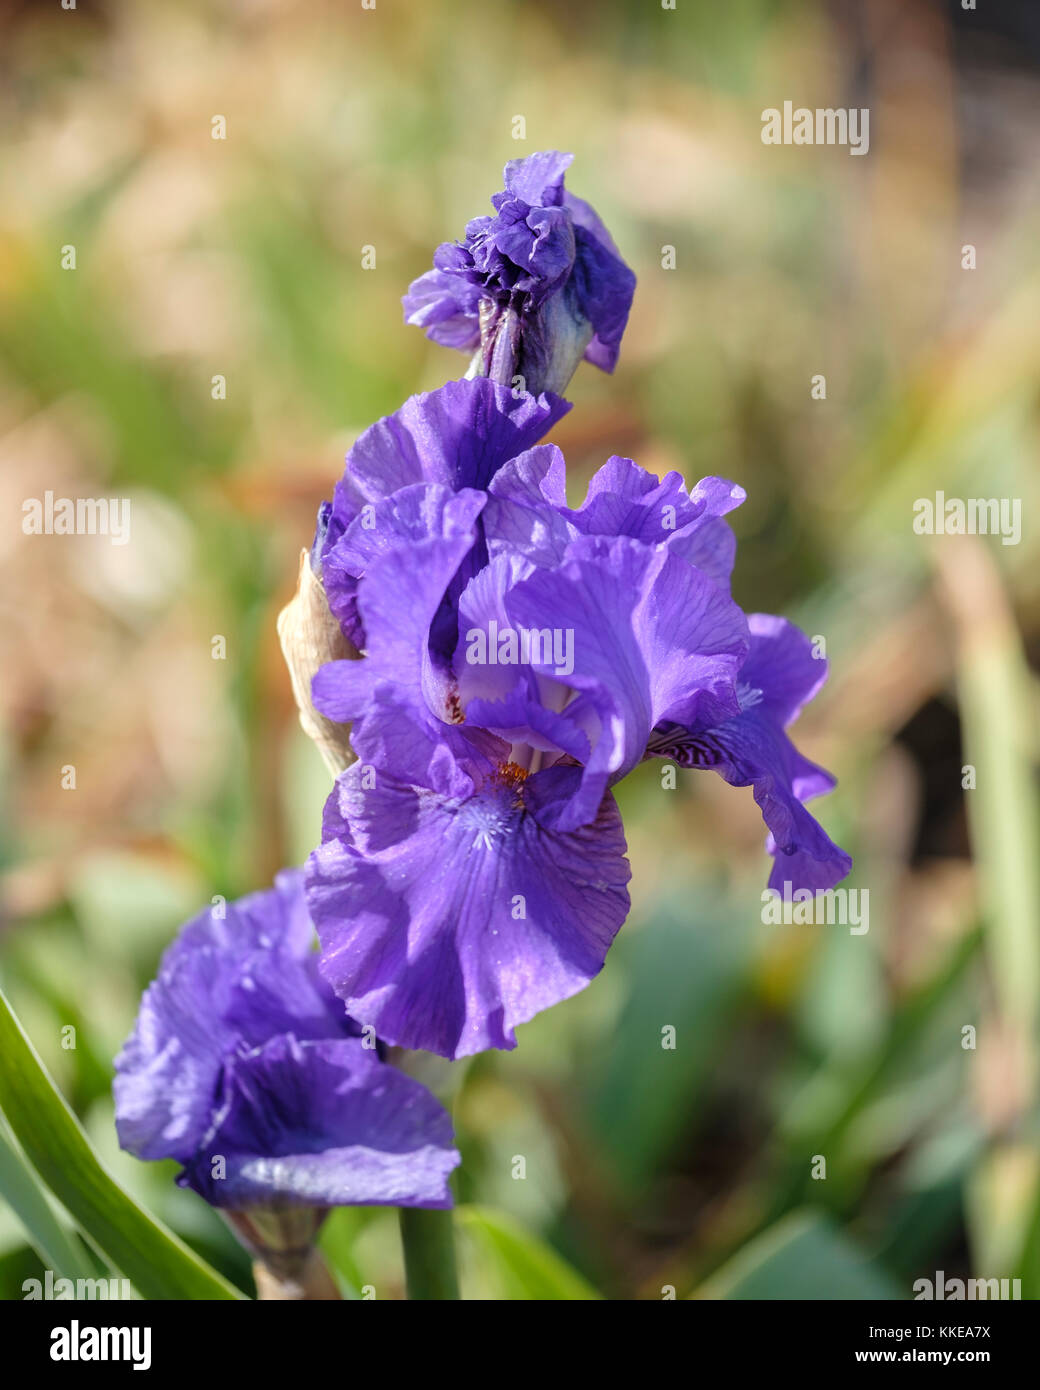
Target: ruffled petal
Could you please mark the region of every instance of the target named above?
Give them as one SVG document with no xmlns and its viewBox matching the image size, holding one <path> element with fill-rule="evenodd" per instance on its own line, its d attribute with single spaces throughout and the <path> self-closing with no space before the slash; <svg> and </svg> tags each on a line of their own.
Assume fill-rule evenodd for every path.
<svg viewBox="0 0 1040 1390">
<path fill-rule="evenodd" d="M 378 421 L 360 436 L 347 455 L 345 471 L 334 492 L 331 532 L 335 540 L 366 502 L 376 502 L 407 485 L 423 482 L 440 483 L 456 491 L 466 488 L 485 489 L 501 466 L 536 443 L 570 408 L 569 403 L 550 393 L 533 396 L 481 378 L 451 382 L 431 392 L 411 397 L 397 412 Z"/>
<path fill-rule="evenodd" d="M 524 273 L 514 281 L 514 288 L 525 289 L 533 304 L 537 304 L 559 287 L 570 273 L 575 257 L 575 235 L 572 220 L 564 210 L 559 208 L 530 208 L 524 203 L 515 203 L 500 211 L 493 237 L 495 248 Z"/>
<path fill-rule="evenodd" d="M 572 635 L 573 671 L 563 678 L 567 685 L 589 696 L 581 707 L 583 722 L 594 712 L 600 725 L 585 772 L 583 790 L 563 813 L 560 828 L 577 826 L 594 811 L 605 779 L 618 781 L 643 758 L 652 729 L 664 719 L 688 724 L 703 718 L 716 722 L 739 712 L 735 682 L 749 645 L 745 617 L 725 592 L 705 575 L 662 549 L 652 549 L 625 536 L 611 540 L 583 537 L 571 544 L 566 563 L 557 570 L 538 569 L 508 592 L 505 605 L 516 628 L 540 629 L 548 625 Z M 545 662 L 533 668 L 541 674 L 555 676 L 555 668 Z"/>
<path fill-rule="evenodd" d="M 483 521 L 489 554 L 519 553 L 543 567 L 560 564 L 575 536 L 629 536 L 651 546 L 663 546 L 728 588 L 736 547 L 735 535 L 722 518 L 745 500 L 745 490 L 722 478 L 706 477 L 688 491 L 679 473 L 670 472 L 662 481 L 625 457 L 613 456 L 593 475 L 584 504 L 574 511 L 567 507 L 565 496 L 565 463 L 556 446 L 539 446 L 509 462 L 493 480 Z"/>
<path fill-rule="evenodd" d="M 356 548 L 332 581 L 339 604 L 348 591 L 347 578 L 356 586 L 356 602 L 366 637 L 364 660 L 327 662 L 314 677 L 311 690 L 316 709 L 328 717 L 345 723 L 360 716 L 377 682 L 391 681 L 419 695 L 428 681 L 434 681 L 429 648 L 431 629 L 448 588 L 478 537 L 475 520 L 484 496 L 469 490 L 455 500 L 448 488 L 409 490 L 409 501 L 399 512 L 397 498 L 389 498 L 379 508 L 383 521 L 369 559 Z M 339 557 L 341 545 L 363 533 L 355 522 L 331 553 Z M 357 578 L 348 571 L 364 563 L 364 574 Z"/>
<path fill-rule="evenodd" d="M 472 351 L 479 343 L 479 308 L 480 290 L 461 275 L 435 268 L 415 279 L 402 299 L 406 323 L 423 328 L 431 339 L 446 347 Z"/>
<path fill-rule="evenodd" d="M 183 1161 L 195 1148 L 208 1128 L 225 1058 L 242 1044 L 255 1047 L 279 1031 L 294 1030 L 302 1036 L 321 1038 L 341 1036 L 357 1030 L 316 970 L 313 931 L 303 897 L 301 872 L 279 874 L 275 888 L 207 911 L 192 921 L 165 953 L 157 977 L 143 996 L 135 1028 L 116 1060 L 116 1122 L 121 1146 L 143 1158 L 175 1157 Z"/>
<path fill-rule="evenodd" d="M 584 353 L 585 360 L 610 374 L 615 368 L 634 296 L 636 276 L 611 246 L 604 243 L 600 236 L 576 222 L 574 267 L 568 289 L 581 312 L 593 327 L 593 336 Z M 572 206 L 582 201 L 574 199 Z M 597 217 L 596 223 L 603 228 Z"/>
<path fill-rule="evenodd" d="M 524 158 L 507 162 L 504 171 L 504 185 L 507 192 L 532 206 L 557 206 L 561 203 L 564 177 L 574 158 L 573 154 L 556 151 L 540 151 Z"/>
<path fill-rule="evenodd" d="M 453 1146 L 451 1118 L 422 1085 L 383 1063 L 358 1040 L 303 1042 L 288 1034 L 235 1059 L 228 1068 L 223 1105 L 213 1129 L 178 1179 L 216 1207 L 238 1209 L 269 1205 L 284 1206 L 391 1205 L 445 1208 L 453 1205 L 447 1179 L 461 1159 Z"/>
<path fill-rule="evenodd" d="M 404 560 L 420 544 L 430 539 L 465 542 L 464 547 L 444 547 L 443 555 L 461 554 L 443 581 L 446 589 L 465 553 L 478 539 L 476 521 L 487 495 L 470 488 L 457 492 L 441 484 L 420 483 L 405 487 L 386 498 L 369 505 L 347 527 L 342 536 L 328 549 L 323 559 L 322 580 L 330 608 L 355 646 L 364 649 L 367 635 L 358 608 L 358 588 L 368 570 L 389 555 Z M 383 573 L 394 573 L 400 566 L 394 564 L 384 567 Z M 429 625 L 421 640 L 429 641 Z"/>
<path fill-rule="evenodd" d="M 650 545 L 662 544 L 689 563 L 695 564 L 715 581 L 728 586 L 735 552 L 735 539 L 729 525 L 720 519 L 746 499 L 744 490 L 722 478 L 705 477 L 689 492 L 680 474 L 673 471 L 660 480 L 629 459 L 613 456 L 593 475 L 583 507 L 568 515 L 578 530 L 586 535 L 630 536 Z"/>
<path fill-rule="evenodd" d="M 539 445 L 508 462 L 491 482 L 483 518 L 483 527 L 489 555 L 493 558 L 502 555 L 520 555 L 539 565 L 552 565 L 562 563 L 568 544 L 580 534 L 568 513 L 565 488 L 566 468 L 564 457 L 555 445 Z"/>
<path fill-rule="evenodd" d="M 352 843 L 332 839 L 313 853 L 307 867 L 308 899 L 322 944 L 322 971 L 353 1014 L 391 1043 L 454 1057 L 515 1045 L 514 1027 L 584 987 L 601 968 L 609 945 L 628 912 L 628 868 L 621 820 L 612 797 L 604 798 L 595 822 L 568 834 L 547 827 L 550 810 L 568 803 L 579 777 L 577 768 L 550 768 L 524 781 L 507 769 L 488 777 L 467 797 L 446 798 L 381 776 L 366 790 L 352 767 L 339 778 L 334 794 L 338 815 L 350 828 Z"/>
<path fill-rule="evenodd" d="M 171 1157 L 184 1161 L 192 1154 L 208 1129 L 225 1055 L 237 1045 L 237 1031 L 221 1021 L 231 993 L 231 983 L 221 971 L 221 956 L 211 948 L 203 948 L 187 959 L 164 962 L 158 980 L 148 987 L 142 999 L 135 1028 L 116 1060 L 114 1088 L 117 1133 L 121 1147 L 144 1159 Z"/>
</svg>

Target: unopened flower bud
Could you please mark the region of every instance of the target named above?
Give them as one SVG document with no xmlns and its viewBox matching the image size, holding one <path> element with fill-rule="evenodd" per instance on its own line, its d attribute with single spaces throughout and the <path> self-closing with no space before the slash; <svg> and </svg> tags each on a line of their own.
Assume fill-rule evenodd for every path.
<svg viewBox="0 0 1040 1390">
<path fill-rule="evenodd" d="M 292 601 L 280 612 L 277 626 L 282 649 L 289 671 L 301 725 L 308 736 L 314 741 L 334 778 L 355 760 L 350 746 L 348 726 L 328 719 L 316 710 L 311 700 L 311 681 L 316 672 L 327 662 L 342 658 L 356 659 L 360 654 L 347 638 L 330 610 L 321 580 L 314 571 L 309 553 L 305 549 L 301 553 L 297 589 Z"/>
</svg>

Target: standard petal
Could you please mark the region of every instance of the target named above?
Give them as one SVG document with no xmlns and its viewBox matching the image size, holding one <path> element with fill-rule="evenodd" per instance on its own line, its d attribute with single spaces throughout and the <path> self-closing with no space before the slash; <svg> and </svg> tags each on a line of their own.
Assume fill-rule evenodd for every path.
<svg viewBox="0 0 1040 1390">
<path fill-rule="evenodd" d="M 359 437 L 347 456 L 344 475 L 335 489 L 332 515 L 345 527 L 365 502 L 375 502 L 408 485 L 421 482 L 441 483 L 457 491 L 463 488 L 485 489 L 499 468 L 511 458 L 531 447 L 570 409 L 569 403 L 549 393 L 532 396 L 482 378 L 450 382 L 432 392 L 411 397 L 398 411 L 374 424 Z"/>
<path fill-rule="evenodd" d="M 358 583 L 357 605 L 366 636 L 364 661 L 334 661 L 321 668 L 312 681 L 312 695 L 316 708 L 330 718 L 346 722 L 358 716 L 376 683 L 387 680 L 420 693 L 426 680 L 431 678 L 430 631 L 452 579 L 477 539 L 476 526 L 460 526 L 446 508 L 441 513 L 445 534 L 429 536 L 396 546 L 372 559 Z"/>
<path fill-rule="evenodd" d="M 720 519 L 745 500 L 745 490 L 717 476 L 704 478 L 689 492 L 680 474 L 673 471 L 660 480 L 629 459 L 613 456 L 593 475 L 583 507 L 568 514 L 576 529 L 587 535 L 630 536 L 650 545 L 662 544 L 689 563 L 695 564 L 717 582 L 728 586 L 735 552 L 735 539 L 729 525 Z"/>
<path fill-rule="evenodd" d="M 493 480 L 482 521 L 490 555 L 519 552 L 537 564 L 547 566 L 562 563 L 569 543 L 578 535 L 614 537 L 629 536 L 651 546 L 663 546 L 728 588 L 736 547 L 735 535 L 722 518 L 745 500 L 745 490 L 723 478 L 705 477 L 688 491 L 681 476 L 673 471 L 660 480 L 626 457 L 612 456 L 592 477 L 584 503 L 574 511 L 565 504 L 565 461 L 555 446 L 538 446 L 508 463 Z"/>
<path fill-rule="evenodd" d="M 526 290 L 531 304 L 536 305 L 560 286 L 570 273 L 575 257 L 575 234 L 570 216 L 561 208 L 530 208 L 524 203 L 515 203 L 501 210 L 493 236 L 495 248 L 523 273 L 514 280 L 514 288 Z"/>
<path fill-rule="evenodd" d="M 458 615 L 458 639 L 452 662 L 461 707 L 465 711 L 472 698 L 500 698 L 516 686 L 520 669 L 517 664 L 501 664 L 498 659 L 498 633 L 509 628 L 510 620 L 506 607 L 506 597 L 517 581 L 533 571 L 531 564 L 524 557 L 501 553 L 474 576 L 460 595 Z"/>
<path fill-rule="evenodd" d="M 507 463 L 490 483 L 482 524 L 489 554 L 493 558 L 501 555 L 521 555 L 540 566 L 562 563 L 568 545 L 580 532 L 569 516 L 566 504 L 566 467 L 563 453 L 554 445 L 539 445 Z"/>
<path fill-rule="evenodd" d="M 707 477 L 700 480 L 690 492 L 691 501 L 703 507 L 701 514 L 667 541 L 668 548 L 688 562 L 695 565 L 728 589 L 736 552 L 736 539 L 730 525 L 722 518 L 746 499 L 746 492 L 739 486 L 719 477 Z"/>
<path fill-rule="evenodd" d="M 366 646 L 366 633 L 358 607 L 359 585 L 368 571 L 385 556 L 397 556 L 405 568 L 417 545 L 429 539 L 465 542 L 462 554 L 479 539 L 475 521 L 486 501 L 486 494 L 469 488 L 456 492 L 442 484 L 421 483 L 410 485 L 377 502 L 368 504 L 323 556 L 322 577 L 328 604 L 349 638 L 359 649 Z M 445 590 L 458 567 L 458 561 L 444 582 Z M 456 547 L 444 550 L 445 556 L 456 554 Z"/>
<path fill-rule="evenodd" d="M 540 151 L 522 159 L 508 161 L 504 169 L 504 186 L 509 193 L 532 206 L 557 206 L 561 203 L 563 182 L 566 171 L 573 162 L 574 154 L 555 151 Z"/>
<path fill-rule="evenodd" d="M 583 537 L 571 544 L 566 564 L 554 571 L 539 569 L 508 592 L 505 603 L 515 627 L 538 630 L 549 624 L 571 640 L 574 670 L 564 678 L 567 685 L 588 695 L 601 723 L 586 770 L 586 784 L 559 824 L 571 828 L 594 811 L 604 776 L 616 782 L 642 759 L 653 727 L 666 718 L 685 723 L 704 717 L 716 722 L 739 711 L 734 681 L 748 649 L 747 624 L 740 610 L 717 584 L 664 549 L 652 549 L 626 536 L 611 540 Z M 549 664 L 534 667 L 544 676 L 556 674 Z"/>
</svg>

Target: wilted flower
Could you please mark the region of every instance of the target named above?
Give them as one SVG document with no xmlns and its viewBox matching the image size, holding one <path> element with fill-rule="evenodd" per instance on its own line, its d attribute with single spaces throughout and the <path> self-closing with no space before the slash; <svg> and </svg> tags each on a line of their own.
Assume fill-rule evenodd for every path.
<svg viewBox="0 0 1040 1390">
<path fill-rule="evenodd" d="M 614 370 L 634 291 L 635 277 L 621 258 L 608 231 L 591 207 L 564 188 L 564 175 L 574 156 L 549 150 L 507 163 L 504 172 L 505 190 L 491 198 L 496 215 L 475 218 L 467 224 L 464 241 L 443 243 L 434 254 L 434 268 L 413 282 L 403 300 L 406 321 L 424 328 L 430 338 L 444 345 L 476 353 L 470 372 L 508 385 L 519 375 L 528 391 L 562 391 L 582 358 L 607 371 Z"/>
<path fill-rule="evenodd" d="M 188 924 L 164 955 L 157 978 L 144 994 L 135 1028 L 116 1061 L 116 1125 L 122 1147 L 145 1159 L 175 1158 L 184 1166 L 178 1182 L 195 1190 L 213 1205 L 239 1214 L 254 1233 L 270 1227 L 269 1213 L 308 1208 L 311 1214 L 295 1218 L 316 1225 L 324 1208 L 347 1203 L 450 1207 L 449 1175 L 458 1162 L 449 1116 L 421 1085 L 382 1062 L 318 973 L 313 929 L 305 907 L 299 870 L 279 874 L 274 888 L 207 911 Z"/>
</svg>

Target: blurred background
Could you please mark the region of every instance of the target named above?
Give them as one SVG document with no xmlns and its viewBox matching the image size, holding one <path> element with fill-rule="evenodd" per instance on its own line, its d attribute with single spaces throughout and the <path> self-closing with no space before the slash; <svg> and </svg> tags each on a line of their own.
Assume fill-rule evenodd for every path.
<svg viewBox="0 0 1040 1390">
<path fill-rule="evenodd" d="M 746 609 L 782 612 L 827 642 L 832 679 L 797 728 L 799 745 L 841 780 L 818 814 L 856 861 L 848 886 L 869 890 L 870 931 L 760 923 L 768 861 L 752 793 L 692 772 L 664 791 L 657 764 L 644 766 L 620 790 L 633 867 L 633 909 L 602 974 L 587 991 L 521 1029 L 519 1050 L 457 1065 L 449 1082 L 461 1149 L 459 1239 L 467 1298 L 911 1298 L 917 1278 L 1021 1277 L 1025 1298 L 1040 1294 L 1040 1134 L 1036 1104 L 1040 955 L 1036 757 L 1040 589 L 1037 537 L 1040 325 L 1039 14 L 1024 2 L 963 11 L 958 1 L 611 3 L 247 0 L 150 5 L 82 0 L 76 9 L 0 2 L 0 516 L 0 753 L 4 774 L 0 969 L 14 1008 L 118 1180 L 245 1288 L 247 1260 L 205 1204 L 174 1186 L 175 1164 L 143 1165 L 116 1149 L 110 1092 L 113 1059 L 176 926 L 211 900 L 256 889 L 316 844 L 328 776 L 297 723 L 274 629 L 315 516 L 356 433 L 410 395 L 464 373 L 465 360 L 402 325 L 400 294 L 500 187 L 503 162 L 548 147 L 575 151 L 569 186 L 598 209 L 640 282 L 615 377 L 582 366 L 568 393 L 575 408 L 552 435 L 567 453 L 573 501 L 609 453 L 629 454 L 650 470 L 725 475 L 746 487 L 733 594 Z M 395 1213 L 346 1209 L 330 1220 L 324 1243 L 347 1288 L 403 1296 Z M 870 107 L 870 151 L 763 145 L 761 112 L 783 105 Z M 948 496 L 1022 499 L 1022 542 L 914 534 L 913 503 L 941 490 Z M 22 503 L 54 495 L 132 498 L 132 541 L 22 534 Z M 14 1299 L 40 1267 L 12 1213 L 0 1205 L 0 1295 Z"/>
</svg>

